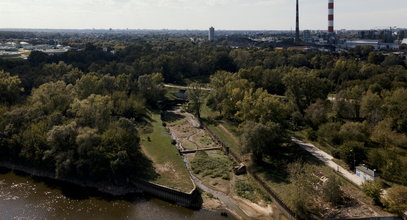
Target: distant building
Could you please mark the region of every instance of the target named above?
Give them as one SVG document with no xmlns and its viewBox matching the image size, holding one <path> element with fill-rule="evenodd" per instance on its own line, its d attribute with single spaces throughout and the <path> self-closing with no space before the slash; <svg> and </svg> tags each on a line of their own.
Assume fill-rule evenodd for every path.
<svg viewBox="0 0 407 220">
<path fill-rule="evenodd" d="M 209 30 L 209 38 L 208 36 L 209 41 L 213 41 L 211 42 L 215 41 L 215 31 L 214 27 L 211 27 Z"/>
<path fill-rule="evenodd" d="M 304 42 L 308 43 L 312 43 L 313 41 L 312 37 L 311 32 L 310 30 L 304 30 L 303 33 L 303 38 Z"/>
<path fill-rule="evenodd" d="M 376 170 L 372 170 L 367 168 L 367 167 L 363 165 L 361 166 L 357 166 L 356 169 L 356 175 L 363 180 L 368 181 L 374 181 L 378 176 Z"/>
<path fill-rule="evenodd" d="M 389 43 L 381 42 L 378 40 L 351 40 L 343 43 L 342 46 L 343 49 L 348 49 L 355 48 L 358 46 L 370 46 L 374 47 L 375 50 L 397 50 L 399 49 L 399 45 L 394 43 Z"/>
</svg>

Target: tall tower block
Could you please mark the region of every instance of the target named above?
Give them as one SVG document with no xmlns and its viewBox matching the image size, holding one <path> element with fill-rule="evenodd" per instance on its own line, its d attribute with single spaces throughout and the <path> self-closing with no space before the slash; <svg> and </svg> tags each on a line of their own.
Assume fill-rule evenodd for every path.
<svg viewBox="0 0 407 220">
<path fill-rule="evenodd" d="M 208 40 L 212 42 L 215 41 L 215 31 L 214 27 L 212 27 L 209 29 L 209 33 Z"/>
<path fill-rule="evenodd" d="M 332 34 L 333 32 L 334 34 L 334 0 L 328 0 L 328 33 Z"/>
<path fill-rule="evenodd" d="M 299 42 L 300 41 L 300 37 L 299 22 L 299 0 L 296 0 L 296 29 L 295 42 Z"/>
</svg>

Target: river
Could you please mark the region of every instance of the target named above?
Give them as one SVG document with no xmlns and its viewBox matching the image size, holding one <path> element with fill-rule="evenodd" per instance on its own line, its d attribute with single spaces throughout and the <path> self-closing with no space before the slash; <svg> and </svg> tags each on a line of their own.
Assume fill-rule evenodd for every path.
<svg viewBox="0 0 407 220">
<path fill-rule="evenodd" d="M 18 174 L 6 169 L 0 169 L 0 219 L 62 219 L 89 220 L 93 219 L 102 220 L 120 219 L 161 220 L 179 220 L 183 219 L 200 220 L 234 219 L 229 215 L 228 219 L 220 215 L 221 211 L 213 212 L 205 210 L 194 211 L 165 202 L 161 200 L 142 195 L 136 195 L 125 197 L 113 197 L 99 193 L 93 190 L 42 178 L 37 178 L 18 173 Z"/>
</svg>

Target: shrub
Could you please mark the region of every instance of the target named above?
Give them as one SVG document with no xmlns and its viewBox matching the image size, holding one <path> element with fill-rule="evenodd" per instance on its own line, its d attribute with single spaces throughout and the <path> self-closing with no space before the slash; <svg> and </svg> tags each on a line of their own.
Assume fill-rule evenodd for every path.
<svg viewBox="0 0 407 220">
<path fill-rule="evenodd" d="M 253 202 L 257 202 L 257 199 L 255 195 L 256 191 L 256 189 L 250 184 L 244 181 L 238 180 L 235 185 L 235 190 L 237 194 L 241 197 L 249 200 Z"/>
<path fill-rule="evenodd" d="M 322 196 L 325 201 L 328 202 L 332 203 L 334 205 L 339 205 L 343 202 L 344 196 L 343 192 L 341 189 L 341 185 L 339 181 L 335 176 L 331 176 L 327 182 L 325 184 L 322 189 Z"/>
<path fill-rule="evenodd" d="M 403 186 L 396 186 L 388 190 L 386 196 L 381 199 L 381 201 L 388 211 L 400 215 L 401 217 L 406 210 L 407 212 L 407 187 Z"/>
<path fill-rule="evenodd" d="M 381 204 L 380 200 L 382 191 L 382 186 L 381 182 L 377 181 L 371 182 L 373 181 L 367 181 L 362 185 L 362 189 L 365 194 L 371 198 L 372 198 L 375 204 L 379 205 Z"/>
</svg>

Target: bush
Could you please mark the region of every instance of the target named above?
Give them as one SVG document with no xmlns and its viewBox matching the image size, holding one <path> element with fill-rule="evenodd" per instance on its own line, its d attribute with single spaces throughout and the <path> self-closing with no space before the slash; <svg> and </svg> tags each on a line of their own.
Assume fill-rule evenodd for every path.
<svg viewBox="0 0 407 220">
<path fill-rule="evenodd" d="M 379 205 L 381 204 L 380 200 L 382 191 L 382 186 L 381 182 L 377 181 L 371 182 L 373 181 L 367 181 L 362 185 L 362 189 L 365 194 L 371 198 L 372 198 L 375 204 Z"/>
<path fill-rule="evenodd" d="M 332 203 L 334 205 L 339 205 L 343 202 L 344 196 L 343 192 L 341 189 L 341 185 L 339 181 L 335 176 L 331 176 L 327 182 L 325 184 L 322 189 L 322 196 L 325 201 L 328 202 Z"/>
<path fill-rule="evenodd" d="M 256 189 L 250 184 L 244 181 L 238 180 L 235 185 L 235 190 L 237 194 L 241 197 L 249 200 L 253 202 L 257 202 L 257 199 L 255 195 L 256 191 Z"/>
<path fill-rule="evenodd" d="M 339 159 L 340 159 L 340 151 L 337 149 L 333 149 L 331 152 L 331 154 L 334 158 Z"/>
<path fill-rule="evenodd" d="M 348 166 L 352 169 L 355 169 L 355 165 L 357 165 L 361 163 L 367 158 L 366 155 L 366 151 L 364 147 L 363 143 L 352 141 L 343 144 L 340 149 L 340 159 L 346 162 Z"/>
<path fill-rule="evenodd" d="M 339 131 L 341 127 L 341 124 L 339 123 L 327 123 L 320 126 L 318 132 L 317 130 L 317 135 L 319 139 L 322 139 L 333 145 L 338 145 L 342 143 L 342 141 L 339 134 Z"/>
<path fill-rule="evenodd" d="M 193 171 L 195 174 L 199 174 L 204 177 L 209 176 L 212 178 L 221 178 L 227 180 L 231 179 L 230 178 L 230 174 L 232 165 L 230 161 L 226 159 L 218 157 L 211 157 L 205 152 L 200 151 L 202 152 L 197 152 L 194 158 L 191 162 L 191 167 Z"/>
<path fill-rule="evenodd" d="M 317 135 L 316 131 L 311 128 L 310 128 L 306 130 L 306 134 L 308 139 L 312 141 L 316 141 L 317 139 Z"/>
<path fill-rule="evenodd" d="M 405 211 L 407 211 L 407 187 L 403 186 L 397 186 L 388 190 L 386 195 L 385 197 L 381 199 L 381 201 L 388 211 L 399 215 L 402 216 Z"/>
</svg>

